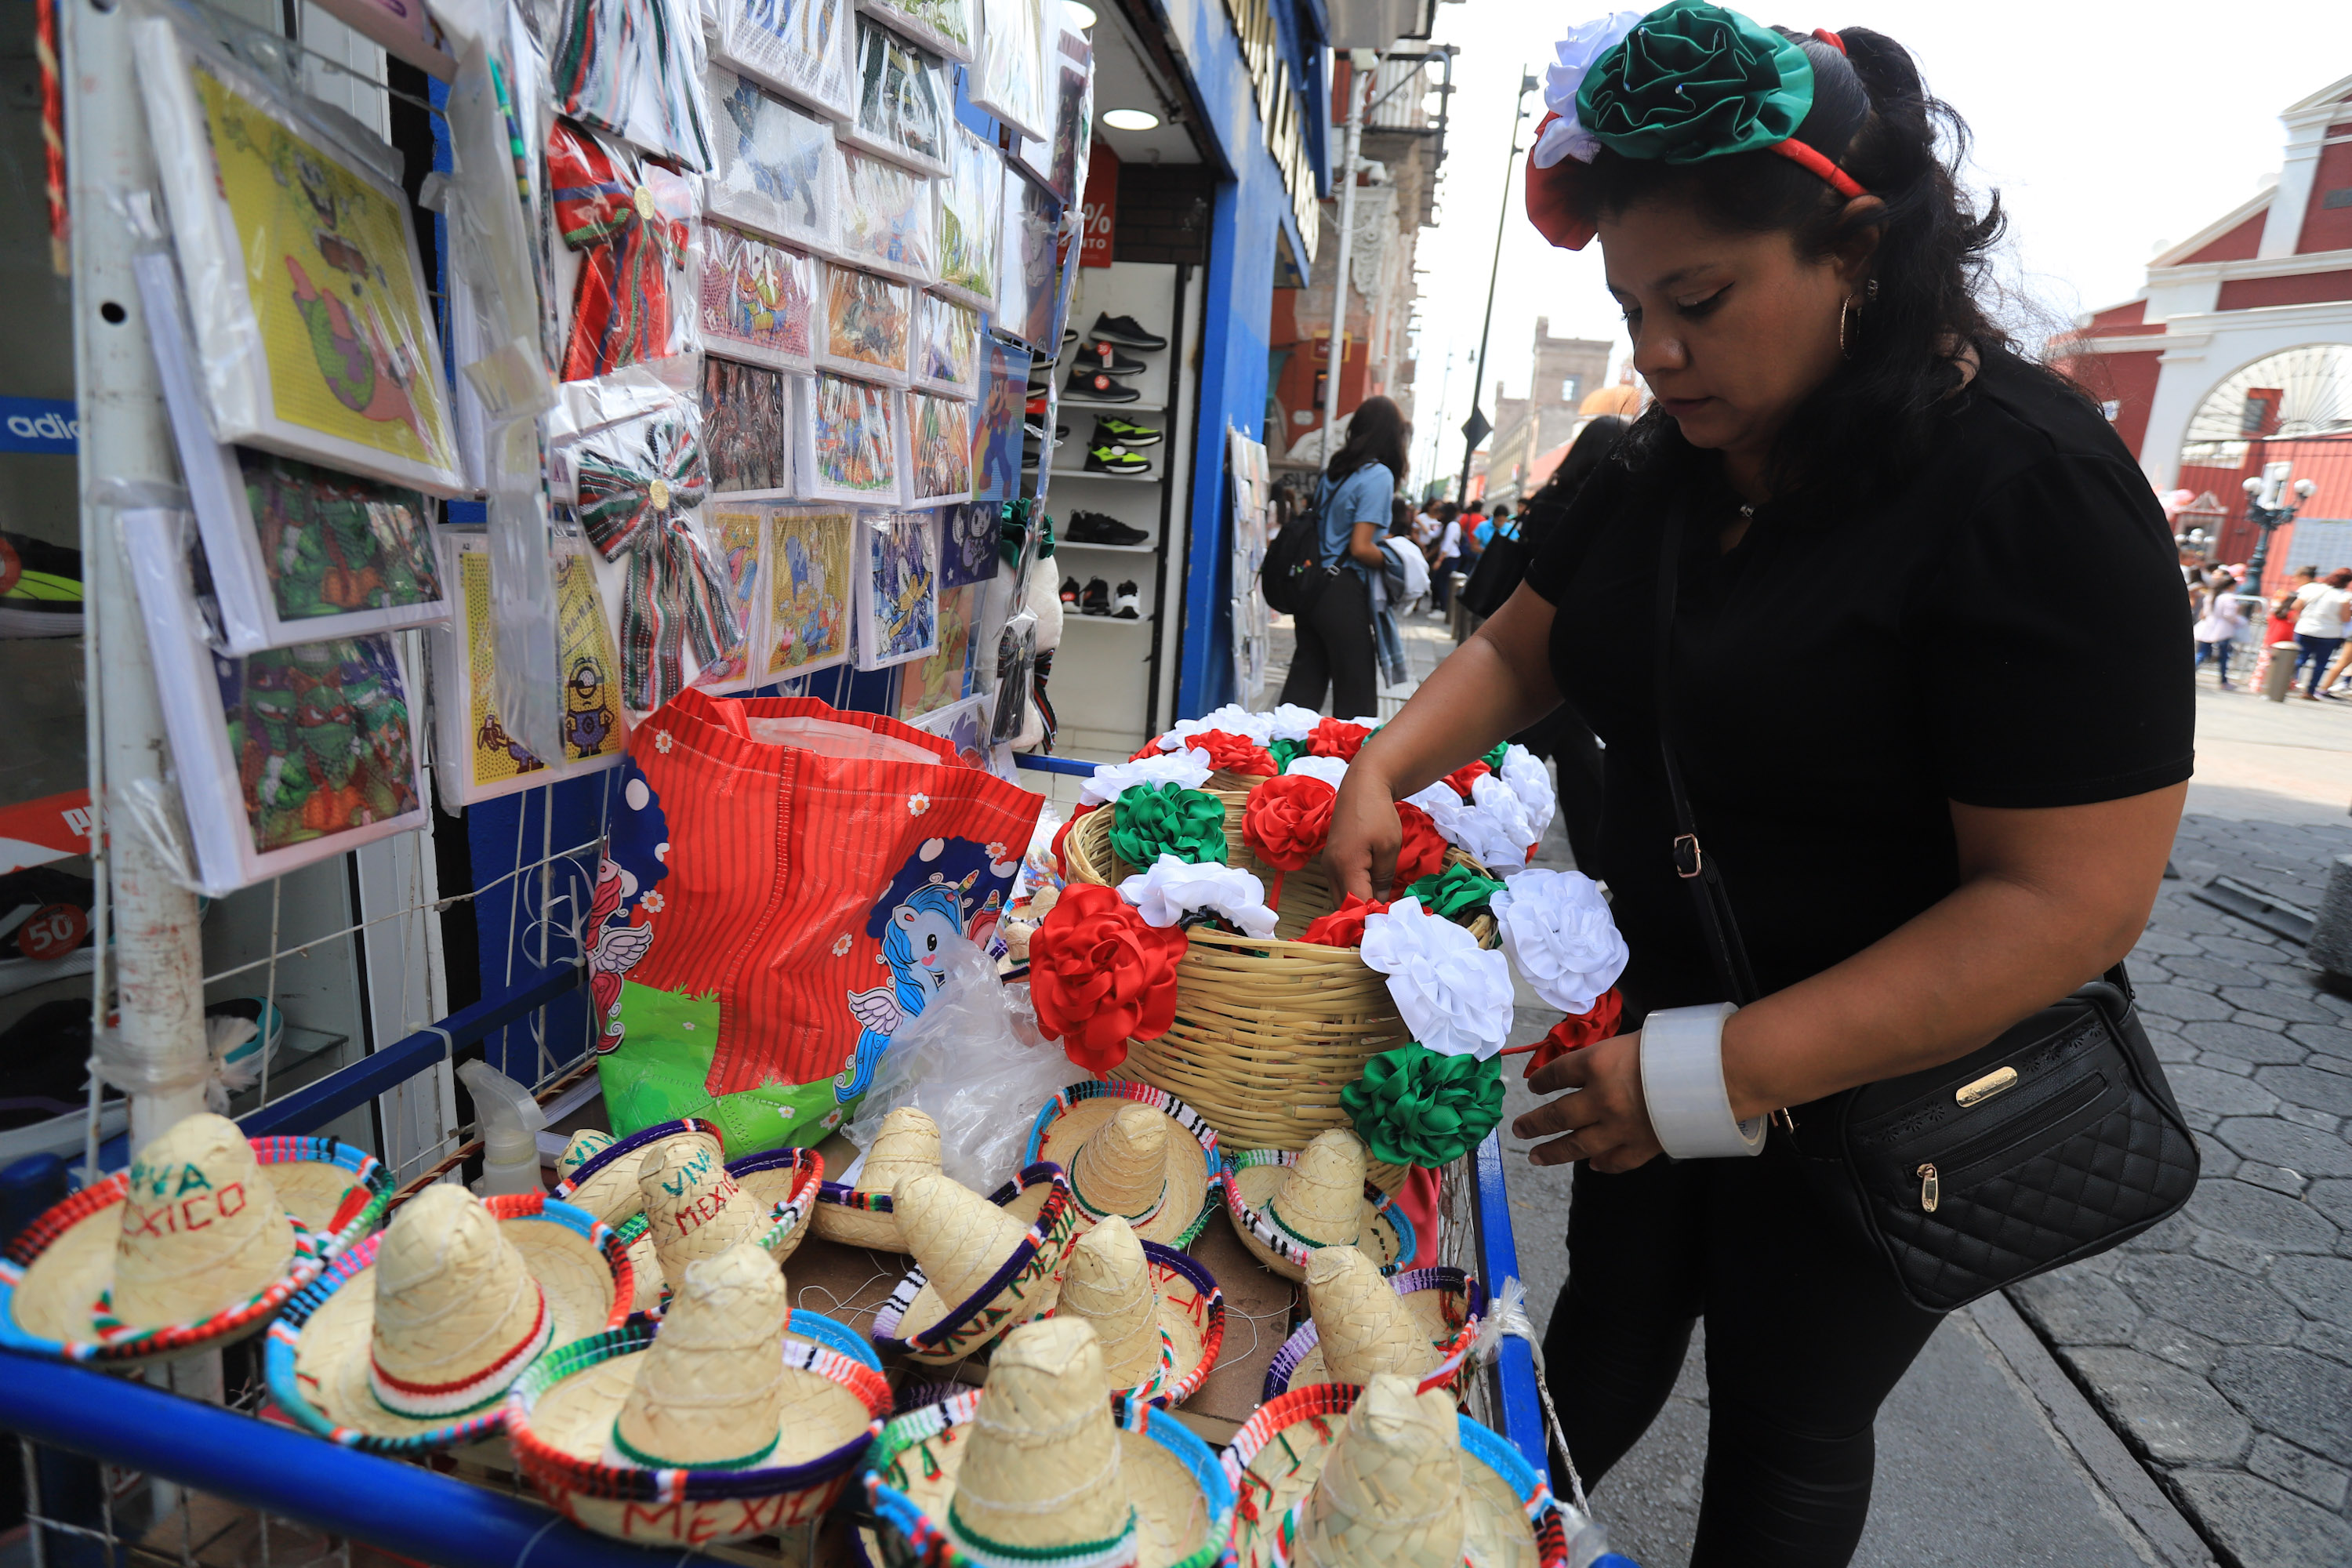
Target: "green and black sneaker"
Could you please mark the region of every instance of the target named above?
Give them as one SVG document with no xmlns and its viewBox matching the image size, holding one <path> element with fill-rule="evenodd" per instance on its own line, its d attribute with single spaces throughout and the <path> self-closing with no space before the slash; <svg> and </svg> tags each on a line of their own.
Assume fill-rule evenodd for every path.
<svg viewBox="0 0 2352 1568">
<path fill-rule="evenodd" d="M 81 552 L 15 532 L 0 533 L 0 637 L 28 638 L 73 637 L 82 634 L 84 606 Z"/>
<path fill-rule="evenodd" d="M 1164 432 L 1118 416 L 1097 417 L 1092 440 L 1096 445 L 1123 445 L 1130 449 L 1160 444 Z"/>
<path fill-rule="evenodd" d="M 1088 447 L 1084 465 L 1086 471 L 1119 475 L 1139 475 L 1147 472 L 1150 466 L 1148 458 L 1128 450 L 1123 445 L 1097 443 Z"/>
</svg>

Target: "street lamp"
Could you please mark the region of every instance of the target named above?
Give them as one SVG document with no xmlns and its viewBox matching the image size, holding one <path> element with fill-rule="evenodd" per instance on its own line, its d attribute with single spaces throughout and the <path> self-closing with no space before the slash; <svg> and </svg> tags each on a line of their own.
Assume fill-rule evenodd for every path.
<svg viewBox="0 0 2352 1568">
<path fill-rule="evenodd" d="M 2260 596 L 2272 531 L 2293 521 L 2301 505 L 2316 490 L 2316 484 L 2308 478 L 2294 481 L 2291 488 L 2294 500 L 2292 504 L 2282 504 L 2291 467 L 2288 463 L 2267 464 L 2263 477 L 2248 476 L 2242 487 L 2247 497 L 2247 518 L 2260 530 L 2257 544 L 2249 563 L 2249 583 L 2242 591 Z"/>
</svg>

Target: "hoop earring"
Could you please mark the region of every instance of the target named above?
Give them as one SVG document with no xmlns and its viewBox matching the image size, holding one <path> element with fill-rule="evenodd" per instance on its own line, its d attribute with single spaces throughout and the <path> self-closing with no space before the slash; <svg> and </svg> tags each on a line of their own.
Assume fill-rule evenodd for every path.
<svg viewBox="0 0 2352 1568">
<path fill-rule="evenodd" d="M 1845 297 L 1841 302 L 1839 342 L 1842 359 L 1851 360 L 1852 356 L 1849 341 L 1849 323 L 1853 309 L 1852 297 Z"/>
</svg>

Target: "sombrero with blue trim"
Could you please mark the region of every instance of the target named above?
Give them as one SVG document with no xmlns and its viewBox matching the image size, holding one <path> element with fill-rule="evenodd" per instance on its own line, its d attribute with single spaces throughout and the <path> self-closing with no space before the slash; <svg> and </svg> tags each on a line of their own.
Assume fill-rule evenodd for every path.
<svg viewBox="0 0 2352 1568">
<path fill-rule="evenodd" d="M 644 1210 L 638 1179 L 640 1166 L 648 1153 L 665 1149 L 674 1140 L 702 1141 L 722 1160 L 724 1149 L 721 1130 L 716 1122 L 698 1118 L 685 1118 L 652 1125 L 616 1141 L 610 1134 L 590 1131 L 575 1134 L 559 1163 L 559 1169 L 570 1165 L 551 1194 L 615 1226 Z"/>
<path fill-rule="evenodd" d="M 334 1140 L 279 1136 L 248 1140 L 225 1118 L 199 1112 L 151 1142 L 128 1167 L 49 1209 L 10 1242 L 0 1263 L 0 1347 L 58 1359 L 118 1363 L 171 1358 L 217 1346 L 257 1331 L 329 1259 L 374 1230 L 390 1204 L 394 1179 L 373 1157 Z"/>
<path fill-rule="evenodd" d="M 1233 1226 L 1246 1247 L 1272 1270 L 1295 1281 L 1304 1281 L 1306 1258 L 1316 1249 L 1329 1245 L 1357 1246 L 1375 1261 L 1384 1274 L 1393 1274 L 1409 1264 L 1417 1247 L 1416 1228 L 1392 1198 L 1365 1178 L 1366 1154 L 1361 1140 L 1345 1129 L 1320 1132 L 1303 1152 L 1225 1150 L 1221 1183 Z"/>
<path fill-rule="evenodd" d="M 894 1195 L 894 1213 L 917 1264 L 875 1315 L 870 1332 L 876 1345 L 934 1365 L 957 1362 L 983 1348 L 1010 1328 L 1053 1311 L 1076 1226 L 1066 1179 L 1059 1167 L 1048 1163 L 1027 1166 L 1017 1179 L 985 1201 L 943 1174 L 919 1174 L 901 1181 Z"/>
<path fill-rule="evenodd" d="M 1196 1239 L 1217 1205 L 1212 1180 L 1218 1168 L 1218 1134 L 1192 1107 L 1162 1089 L 1145 1083 L 1082 1081 L 1059 1090 L 1039 1111 L 1024 1156 L 1024 1166 L 1044 1162 L 1060 1164 L 1069 1178 L 1081 1230 L 1113 1213 L 1126 1219 L 1141 1239 L 1180 1248 Z"/>
<path fill-rule="evenodd" d="M 1229 1482 L 1209 1447 L 1164 1409 L 1123 1396 L 1101 1397 L 1099 1342 L 1087 1325 L 1058 1318 L 1015 1328 L 992 1359 L 988 1383 L 889 1422 L 872 1449 L 864 1482 L 877 1523 L 859 1535 L 869 1562 L 921 1563 L 935 1568 L 1090 1568 L 1116 1563 L 1143 1568 L 1209 1568 L 1228 1559 L 1234 1498 Z"/>
<path fill-rule="evenodd" d="M 500 1428 L 505 1392 L 518 1376 L 548 1350 L 619 1325 L 629 1316 L 633 1280 L 625 1247 L 609 1226 L 574 1206 L 536 1193 L 477 1199 L 460 1187 L 445 1184 L 427 1187 L 398 1212 L 386 1230 L 340 1255 L 294 1298 L 270 1329 L 264 1368 L 273 1400 L 299 1426 L 341 1444 L 383 1453 L 412 1454 L 476 1442 Z"/>
<path fill-rule="evenodd" d="M 1326 1382 L 1361 1383 L 1370 1369 L 1407 1372 L 1418 1376 L 1451 1361 L 1454 1369 L 1447 1383 L 1458 1380 L 1460 1367 L 1486 1309 L 1485 1291 L 1475 1278 L 1457 1268 L 1441 1267 L 1406 1270 L 1373 1284 L 1392 1293 L 1393 1306 L 1387 1322 L 1367 1322 L 1362 1302 L 1319 1299 L 1315 1264 L 1309 1263 L 1310 1317 L 1277 1349 L 1265 1375 L 1261 1397 L 1269 1402 L 1293 1388 Z M 1417 1351 L 1412 1366 L 1380 1364 L 1399 1333 L 1411 1336 Z M 1322 1331 L 1327 1318 L 1332 1318 L 1340 1366 L 1328 1366 Z M 1341 1249 L 1327 1248 L 1317 1258 L 1328 1257 Z"/>
</svg>

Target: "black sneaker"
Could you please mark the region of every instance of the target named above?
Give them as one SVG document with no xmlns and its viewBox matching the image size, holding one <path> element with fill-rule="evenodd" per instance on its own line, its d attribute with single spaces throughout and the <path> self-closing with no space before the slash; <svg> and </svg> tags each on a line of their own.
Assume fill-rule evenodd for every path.
<svg viewBox="0 0 2352 1568">
<path fill-rule="evenodd" d="M 1118 444 L 1134 449 L 1160 444 L 1164 431 L 1116 416 L 1097 416 L 1091 444 Z"/>
<path fill-rule="evenodd" d="M 1080 598 L 1080 587 L 1075 577 L 1065 578 L 1059 592 L 1060 600 L 1066 605 L 1076 605 Z"/>
<path fill-rule="evenodd" d="M 1040 467 L 1041 448 L 1033 445 L 1025 447 L 1021 460 L 1021 467 L 1024 472 L 1035 472 Z"/>
<path fill-rule="evenodd" d="M 1113 603 L 1113 618 L 1139 619 L 1139 594 L 1137 583 L 1131 579 L 1121 582 L 1116 589 Z"/>
<path fill-rule="evenodd" d="M 1061 341 L 1062 346 L 1066 347 L 1078 340 L 1080 334 L 1075 327 L 1066 325 Z"/>
<path fill-rule="evenodd" d="M 0 637 L 37 638 L 80 636 L 83 630 L 83 589 L 81 552 L 77 549 L 51 543 L 17 532 L 0 533 Z"/>
<path fill-rule="evenodd" d="M 1140 350 L 1150 351 L 1164 349 L 1167 345 L 1166 337 L 1148 331 L 1131 316 L 1112 316 L 1099 314 L 1088 336 Z"/>
<path fill-rule="evenodd" d="M 1080 614 L 1106 617 L 1110 615 L 1110 599 L 1108 586 L 1104 579 L 1097 577 L 1089 580 L 1083 590 L 1078 605 Z"/>
<path fill-rule="evenodd" d="M 1140 475 L 1149 471 L 1150 460 L 1118 445 L 1096 445 L 1088 447 L 1084 465 L 1085 471 L 1118 475 Z"/>
<path fill-rule="evenodd" d="M 1151 537 L 1148 531 L 1131 527 L 1106 514 L 1092 511 L 1079 510 L 1072 513 L 1064 536 L 1069 542 L 1100 545 L 1133 546 L 1143 543 Z"/>
<path fill-rule="evenodd" d="M 1108 340 L 1090 341 L 1076 357 L 1076 363 L 1087 368 L 1119 376 L 1131 376 L 1142 374 L 1148 367 L 1140 361 L 1130 358 L 1119 353 L 1117 345 Z"/>
<path fill-rule="evenodd" d="M 1140 392 L 1116 380 L 1108 374 L 1087 369 L 1082 359 L 1071 371 L 1062 396 L 1073 400 L 1103 403 L 1127 403 L 1139 400 Z"/>
</svg>

